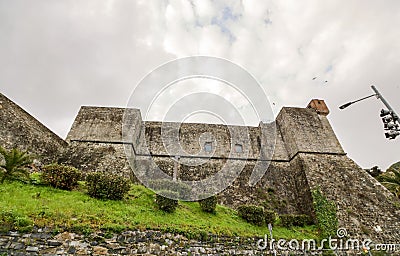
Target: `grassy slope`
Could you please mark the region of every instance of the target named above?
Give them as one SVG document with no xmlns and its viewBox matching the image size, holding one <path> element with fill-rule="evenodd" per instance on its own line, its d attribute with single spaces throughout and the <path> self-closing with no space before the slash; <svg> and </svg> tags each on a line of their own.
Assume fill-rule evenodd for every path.
<svg viewBox="0 0 400 256">
<path fill-rule="evenodd" d="M 121 231 L 125 229 L 150 229 L 163 230 L 183 234 L 190 237 L 198 236 L 199 234 L 210 233 L 224 235 L 245 237 L 262 236 L 268 233 L 267 227 L 257 227 L 247 223 L 237 216 L 235 211 L 225 207 L 217 206 L 217 214 L 210 214 L 202 212 L 198 204 L 194 202 L 180 202 L 177 211 L 171 214 L 158 210 L 154 200 L 154 193 L 142 186 L 133 185 L 128 198 L 122 201 L 105 201 L 93 199 L 80 191 L 65 191 L 48 187 L 23 184 L 16 182 L 0 184 L 0 214 L 3 214 L 3 221 L 0 216 L 0 222 L 4 221 L 4 213 L 10 213 L 20 219 L 25 220 L 39 227 L 51 227 L 60 230 L 66 230 L 86 232 L 102 229 L 113 231 Z M 273 234 L 277 238 L 317 238 L 317 233 L 315 227 L 311 227 L 288 229 L 276 227 Z"/>
</svg>

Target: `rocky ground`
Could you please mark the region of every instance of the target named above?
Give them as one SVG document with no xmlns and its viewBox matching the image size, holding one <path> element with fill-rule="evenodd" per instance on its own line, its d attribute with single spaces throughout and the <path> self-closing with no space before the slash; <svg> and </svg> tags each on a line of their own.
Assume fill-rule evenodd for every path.
<svg viewBox="0 0 400 256">
<path fill-rule="evenodd" d="M 262 253 L 257 250 L 256 239 L 224 238 L 208 237 L 206 242 L 197 240 L 188 239 L 181 235 L 175 235 L 158 231 L 128 231 L 112 235 L 99 232 L 91 234 L 87 236 L 74 233 L 65 232 L 54 235 L 42 229 L 37 229 L 34 233 L 23 234 L 16 232 L 10 232 L 0 235 L 0 255 L 259 255 Z"/>
</svg>

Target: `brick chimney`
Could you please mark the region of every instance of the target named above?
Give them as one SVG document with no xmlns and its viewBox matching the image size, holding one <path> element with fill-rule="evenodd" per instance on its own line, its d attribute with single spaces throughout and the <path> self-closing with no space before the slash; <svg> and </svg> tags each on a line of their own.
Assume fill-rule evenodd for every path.
<svg viewBox="0 0 400 256">
<path fill-rule="evenodd" d="M 311 108 L 316 110 L 318 114 L 322 115 L 327 116 L 330 112 L 324 101 L 325 100 L 316 99 L 312 99 L 308 105 L 307 108 Z"/>
</svg>

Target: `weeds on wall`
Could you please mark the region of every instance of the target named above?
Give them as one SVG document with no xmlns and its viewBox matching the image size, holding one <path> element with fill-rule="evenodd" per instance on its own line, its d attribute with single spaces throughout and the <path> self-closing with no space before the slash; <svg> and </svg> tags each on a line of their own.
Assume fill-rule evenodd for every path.
<svg viewBox="0 0 400 256">
<path fill-rule="evenodd" d="M 312 190 L 313 203 L 317 221 L 317 225 L 320 231 L 320 238 L 328 238 L 329 236 L 334 237 L 338 228 L 337 208 L 334 202 L 327 199 L 321 192 L 319 187 Z"/>
</svg>

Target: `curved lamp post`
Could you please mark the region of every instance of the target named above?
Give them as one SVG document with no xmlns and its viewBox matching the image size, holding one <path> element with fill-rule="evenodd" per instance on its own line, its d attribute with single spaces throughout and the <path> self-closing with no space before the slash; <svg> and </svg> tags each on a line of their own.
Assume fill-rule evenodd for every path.
<svg viewBox="0 0 400 256">
<path fill-rule="evenodd" d="M 382 102 L 386 107 L 389 110 L 382 109 L 380 115 L 384 124 L 384 130 L 386 130 L 385 134 L 386 138 L 391 139 L 395 139 L 399 134 L 400 136 L 399 121 L 399 117 L 395 112 L 388 102 L 387 102 L 374 85 L 370 86 L 375 93 L 366 97 L 344 104 L 339 107 L 340 109 L 344 109 L 355 103 L 375 96 L 382 101 Z"/>
</svg>

